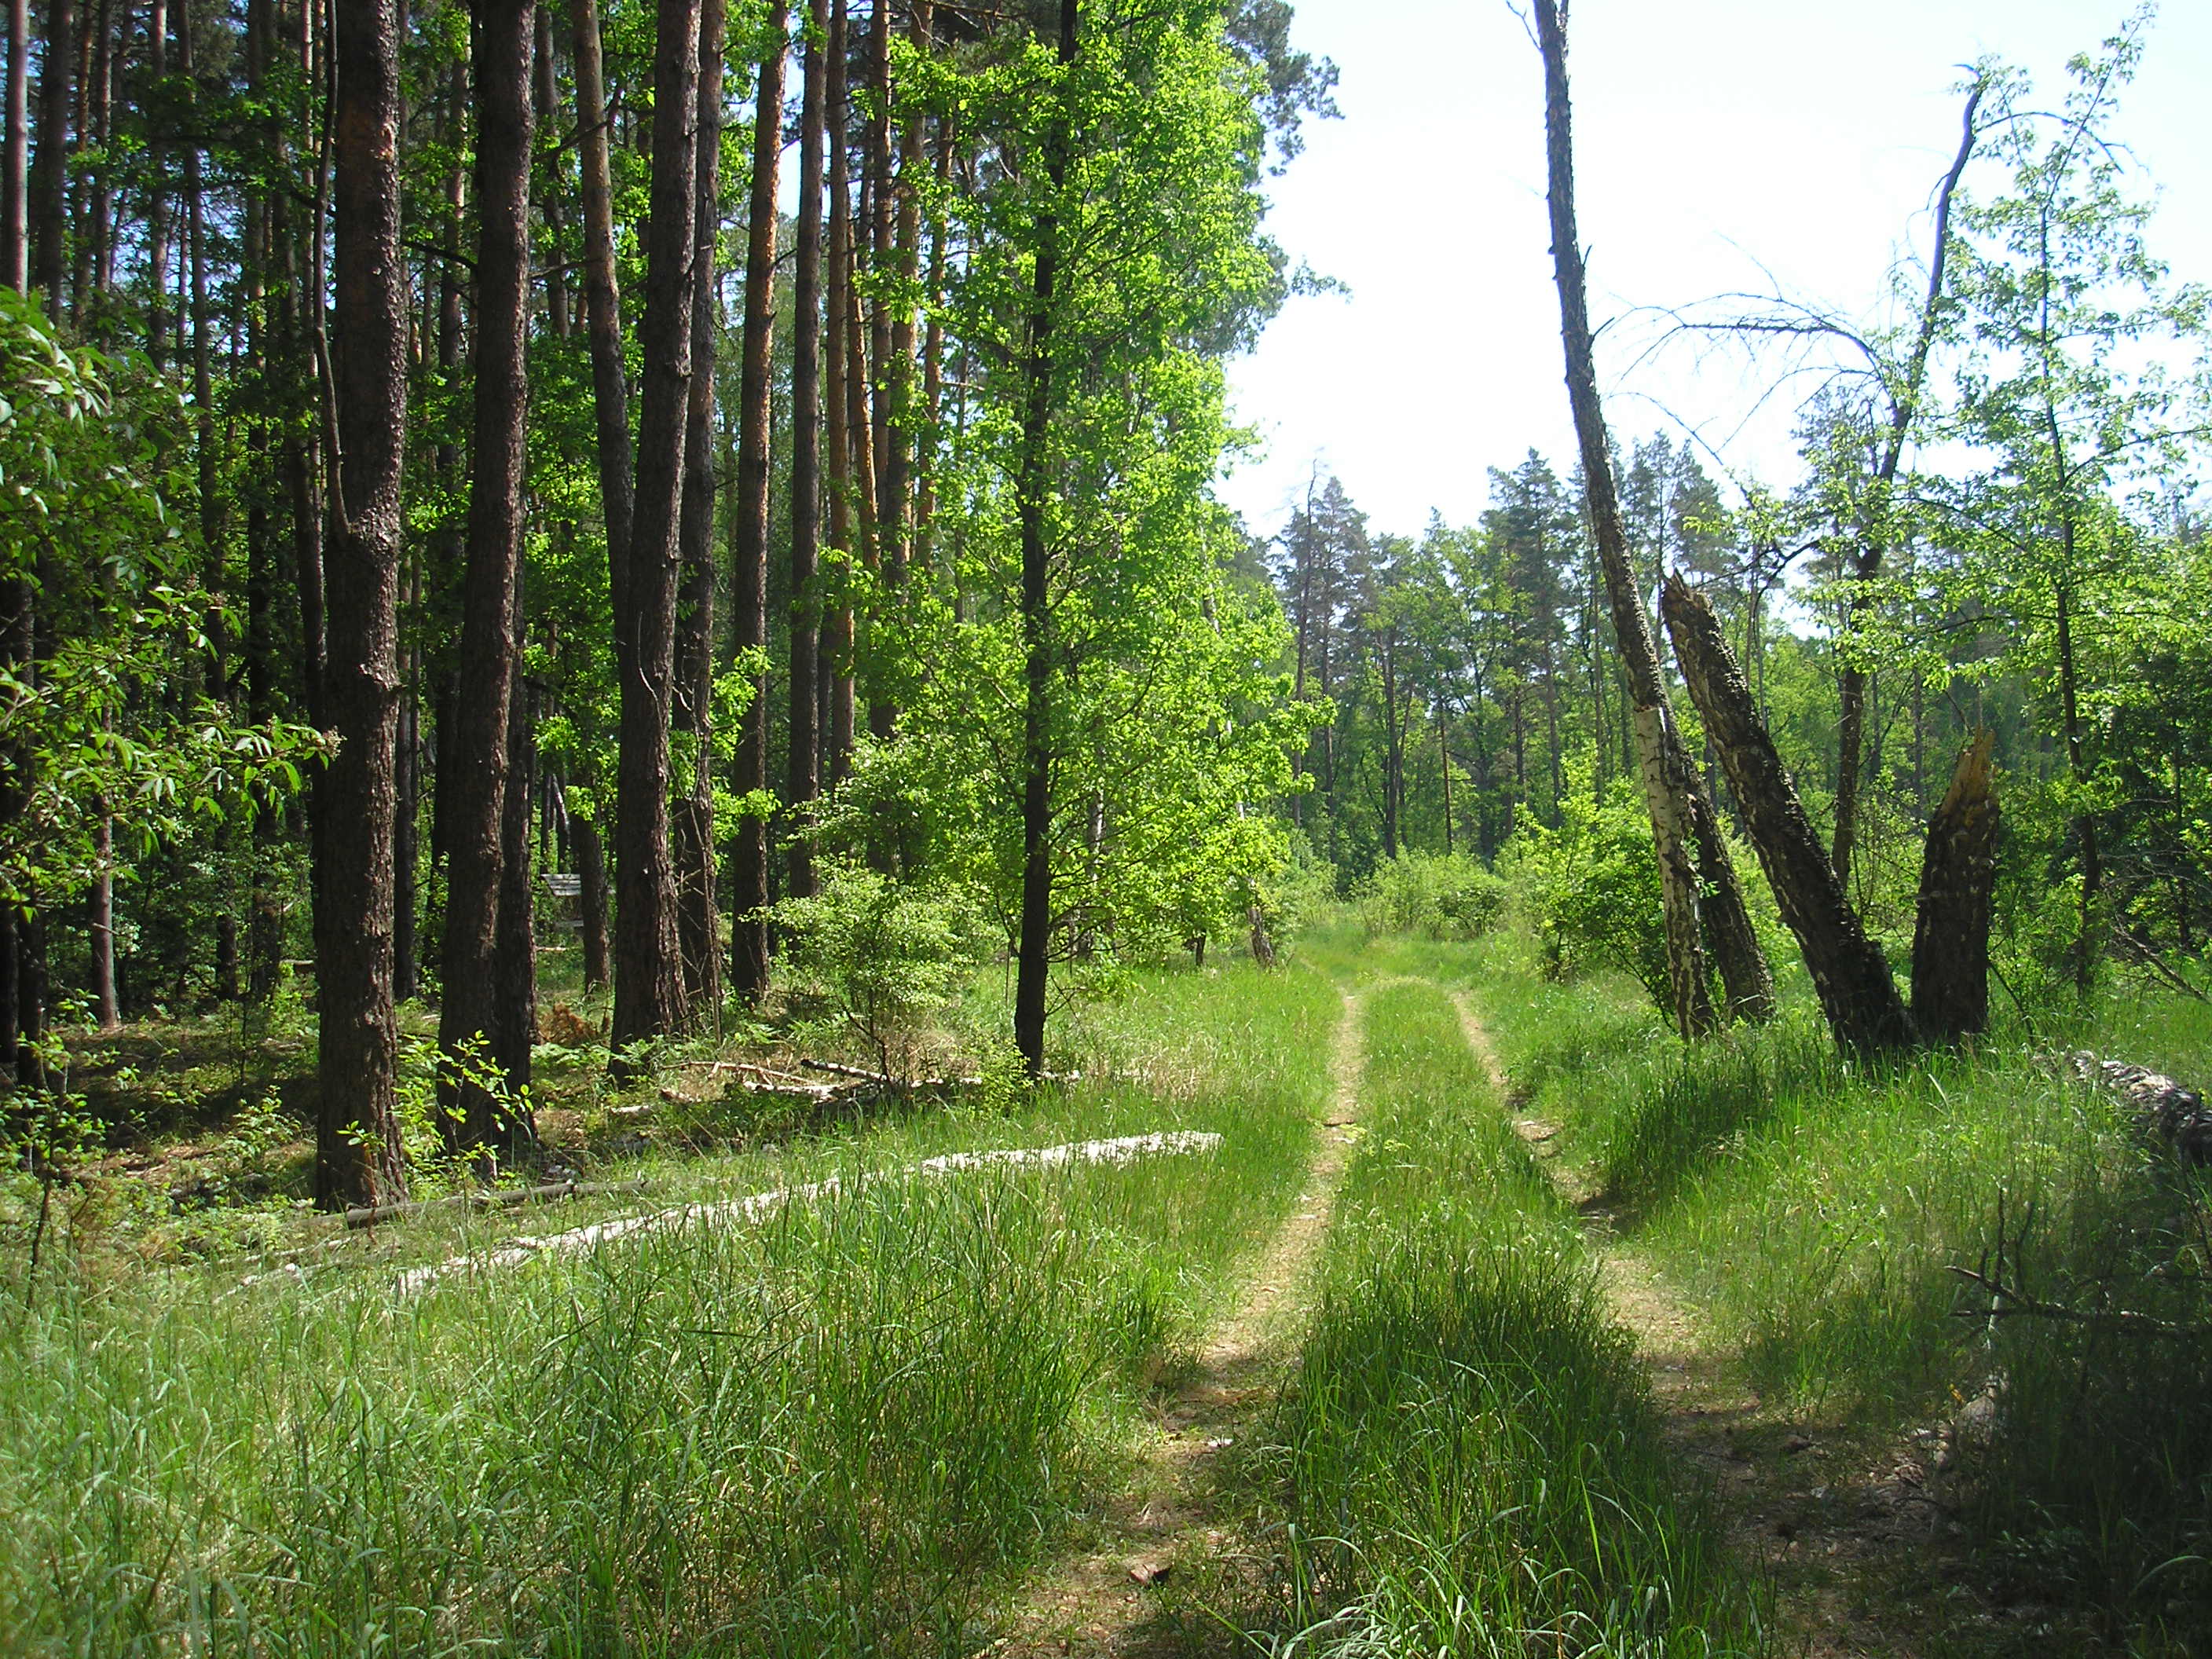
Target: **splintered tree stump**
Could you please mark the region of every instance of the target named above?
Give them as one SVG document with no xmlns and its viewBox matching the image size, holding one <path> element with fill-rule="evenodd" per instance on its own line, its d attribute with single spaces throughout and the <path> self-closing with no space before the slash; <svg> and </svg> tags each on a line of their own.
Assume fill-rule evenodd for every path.
<svg viewBox="0 0 2212 1659">
<path fill-rule="evenodd" d="M 1912 1019 L 1924 1041 L 1950 1042 L 1984 1031 L 1987 1026 L 1989 943 L 2000 812 L 1994 792 L 1994 732 L 1984 727 L 1960 754 L 1948 790 L 1929 823 L 1925 842 L 1912 959 Z"/>
<path fill-rule="evenodd" d="M 1711 607 L 1675 574 L 1667 579 L 1660 605 L 1691 694 L 1720 758 L 1786 924 L 1796 937 L 1833 1034 L 1844 1047 L 1870 1052 L 1909 1046 L 1915 1036 L 1913 1022 L 1897 989 L 1884 954 L 1850 907 L 1827 853 L 1820 845 Z"/>
</svg>

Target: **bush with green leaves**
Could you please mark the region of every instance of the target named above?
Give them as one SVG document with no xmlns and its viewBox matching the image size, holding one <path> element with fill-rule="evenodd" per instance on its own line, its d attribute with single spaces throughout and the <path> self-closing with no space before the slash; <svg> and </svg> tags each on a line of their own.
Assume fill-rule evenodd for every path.
<svg viewBox="0 0 2212 1659">
<path fill-rule="evenodd" d="M 1368 933 L 1417 936 L 1436 940 L 1474 939 L 1490 931 L 1504 915 L 1509 894 L 1507 884 L 1470 857 L 1410 850 L 1379 863 L 1359 890 L 1361 917 Z"/>
<path fill-rule="evenodd" d="M 784 900 L 774 910 L 785 940 L 782 961 L 794 1001 L 832 1015 L 871 1050 L 888 1079 L 909 1082 L 927 1016 L 953 1001 L 983 957 L 986 935 L 978 908 L 969 896 L 957 890 L 902 882 L 855 862 L 824 866 L 817 896 Z"/>
<path fill-rule="evenodd" d="M 1632 785 L 1621 781 L 1609 790 L 1602 805 L 1578 796 L 1562 802 L 1561 822 L 1556 828 L 1531 822 L 1518 830 L 1509 849 L 1514 864 L 1527 884 L 1547 975 L 1558 979 L 1608 967 L 1627 972 L 1638 980 L 1662 1008 L 1668 1006 L 1668 984 L 1659 873 L 1648 816 Z"/>
</svg>

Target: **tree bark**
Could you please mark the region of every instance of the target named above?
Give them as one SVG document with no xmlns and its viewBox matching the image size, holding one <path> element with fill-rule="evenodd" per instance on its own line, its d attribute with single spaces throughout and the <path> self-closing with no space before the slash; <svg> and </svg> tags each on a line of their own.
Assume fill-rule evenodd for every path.
<svg viewBox="0 0 2212 1659">
<path fill-rule="evenodd" d="M 788 685 L 788 758 L 785 805 L 789 812 L 788 887 L 793 896 L 810 896 L 816 891 L 809 830 L 821 779 L 818 670 L 820 599 L 816 582 L 820 527 L 822 181 L 825 77 L 823 52 L 828 27 L 827 0 L 808 0 L 802 95 L 793 346 L 793 443 Z"/>
<path fill-rule="evenodd" d="M 1671 763 L 1677 774 L 1686 779 L 1701 890 L 1700 915 L 1705 945 L 1719 972 L 1730 1020 L 1757 1024 L 1771 1022 L 1778 1009 L 1773 978 L 1752 922 L 1739 880 L 1721 831 L 1717 812 L 1694 765 L 1680 744 L 1678 728 L 1670 721 L 1667 731 L 1674 750 Z"/>
<path fill-rule="evenodd" d="M 401 244 L 398 146 L 401 106 L 398 0 L 333 0 L 337 71 L 333 131 L 337 435 L 333 534 L 328 568 L 328 657 L 325 696 L 340 746 L 317 787 L 324 822 L 317 887 L 320 1102 L 318 1125 L 316 1200 L 325 1209 L 396 1201 L 405 1195 L 405 1170 L 396 1110 L 397 1035 L 392 999 L 393 748 L 397 721 L 396 611 L 405 416 L 407 301 Z"/>
<path fill-rule="evenodd" d="M 1716 1024 L 1700 934 L 1697 875 L 1690 856 L 1695 832 L 1689 780 L 1679 760 L 1679 740 L 1669 738 L 1672 717 L 1654 645 L 1628 556 L 1595 377 L 1593 340 L 1588 319 L 1584 265 L 1576 225 L 1564 11 L 1559 0 L 1535 0 L 1537 26 L 1545 66 L 1549 215 L 1567 380 L 1583 472 L 1587 501 L 1619 646 L 1629 678 L 1637 758 L 1661 873 L 1672 1009 L 1678 1032 L 1686 1039 L 1709 1033 Z"/>
<path fill-rule="evenodd" d="M 775 46 L 760 67 L 749 218 L 741 365 L 734 582 L 735 644 L 740 650 L 766 648 L 774 281 L 777 228 L 776 196 L 781 155 L 786 9 L 783 0 L 769 0 L 768 24 Z M 769 834 L 767 820 L 750 812 L 740 822 L 733 864 L 732 976 L 734 994 L 750 1004 L 764 994 L 768 982 Z M 769 789 L 767 678 L 762 673 L 742 721 L 736 786 L 740 793 L 757 796 Z"/>
<path fill-rule="evenodd" d="M 459 1145 L 473 1150 L 509 1143 L 514 1137 L 498 1097 L 483 1086 L 480 1067 L 493 1061 L 498 996 L 495 965 L 504 894 L 505 824 L 513 711 L 525 489 L 531 234 L 530 173 L 535 121 L 531 84 L 536 0 L 476 0 L 472 50 L 478 228 L 471 468 L 459 666 L 459 682 L 453 731 L 441 733 L 440 769 L 447 807 L 447 899 L 442 943 L 440 1099 L 449 1119 L 458 1115 Z M 469 1045 L 480 1045 L 474 1068 L 464 1060 Z"/>
<path fill-rule="evenodd" d="M 678 869 L 679 943 L 687 997 L 694 1007 L 718 1008 L 720 998 L 712 781 L 715 475 L 716 263 L 720 229 L 720 155 L 725 23 L 724 0 L 703 0 L 694 209 L 693 364 L 689 392 L 680 536 L 683 581 L 679 598 L 676 663 L 676 717 L 691 747 L 690 787 L 677 809 L 673 827 Z"/>
<path fill-rule="evenodd" d="M 502 1154 L 512 1163 L 536 1143 L 535 1127 L 527 1091 L 532 1082 L 532 1052 L 537 1032 L 536 938 L 530 836 L 535 763 L 534 723 L 522 665 L 523 621 L 519 589 L 508 705 L 507 773 L 501 805 L 501 856 L 497 927 L 491 965 L 494 989 L 489 1039 L 490 1056 L 508 1091 L 508 1097 L 486 1128 Z"/>
<path fill-rule="evenodd" d="M 1880 946 L 1868 936 L 1838 881 L 1832 862 L 1819 842 L 1710 606 L 1675 574 L 1667 578 L 1661 608 L 1688 687 L 1727 775 L 1785 922 L 1798 940 L 1832 1031 L 1840 1045 L 1866 1053 L 1896 1048 L 1911 1044 L 1915 1031 Z"/>
<path fill-rule="evenodd" d="M 4 149 L 0 150 L 0 283 L 21 293 L 28 290 L 28 234 L 27 196 L 29 138 L 28 76 L 30 28 L 28 0 L 8 0 L 8 58 L 4 102 Z"/>
<path fill-rule="evenodd" d="M 1939 318 L 1948 257 L 1948 225 L 1954 196 L 1977 143 L 1976 116 L 1986 85 L 1978 77 L 1968 92 L 1960 147 L 1937 193 L 1929 280 L 1902 387 L 1891 404 L 1889 428 L 1876 469 L 1875 485 L 1853 572 L 1861 587 L 1848 597 L 1841 641 L 1847 647 L 1853 643 L 1870 602 L 1863 587 L 1877 578 L 1887 550 L 1889 497 L 1918 404 Z M 1839 681 L 1838 757 L 1832 856 L 1840 885 L 1849 893 L 1856 833 L 1869 676 L 1846 650 Z"/>
<path fill-rule="evenodd" d="M 1989 945 L 2000 811 L 1994 788 L 1994 732 L 1983 727 L 1960 753 L 1948 791 L 1928 828 L 1918 897 L 1912 963 L 1911 1017 L 1923 1040 L 1949 1042 L 1987 1030 Z"/>
<path fill-rule="evenodd" d="M 680 511 L 693 345 L 692 268 L 701 0 L 658 0 L 653 81 L 653 150 L 645 311 L 640 332 L 643 362 L 636 468 L 627 544 L 611 581 L 620 694 L 617 796 L 615 994 L 611 1042 L 615 1050 L 684 1030 L 690 1018 L 682 975 L 669 822 L 670 750 L 668 719 L 672 683 Z"/>
<path fill-rule="evenodd" d="M 1066 82 L 1079 51 L 1079 0 L 1060 0 L 1057 59 L 1062 71 L 1061 108 L 1054 115 L 1046 145 L 1046 198 L 1036 221 L 1035 261 L 1024 360 L 1023 430 L 1016 489 L 1022 559 L 1021 607 L 1025 681 L 1023 754 L 1024 868 L 1014 1015 L 1016 1043 L 1030 1078 L 1042 1077 L 1053 922 L 1051 698 L 1054 663 L 1046 514 L 1050 487 L 1050 436 L 1060 249 L 1058 198 L 1065 186 L 1073 140 Z"/>
</svg>

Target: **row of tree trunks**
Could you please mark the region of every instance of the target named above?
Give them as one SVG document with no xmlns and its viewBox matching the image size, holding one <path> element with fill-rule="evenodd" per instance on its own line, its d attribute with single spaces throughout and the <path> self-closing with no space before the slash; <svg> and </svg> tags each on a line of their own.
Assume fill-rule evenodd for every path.
<svg viewBox="0 0 2212 1659">
<path fill-rule="evenodd" d="M 611 544 L 611 581 L 620 700 L 617 789 L 614 1003 L 610 1041 L 615 1050 L 686 1030 L 690 1012 L 683 975 L 668 805 L 676 598 L 679 566 L 679 524 L 693 349 L 693 261 L 701 0 L 658 0 L 645 309 L 640 330 L 642 361 L 638 432 L 629 523 L 619 551 Z M 605 241 L 611 267 L 611 227 L 600 179 L 601 222 L 592 230 Z M 616 334 L 612 375 L 621 374 L 619 334 Z"/>
<path fill-rule="evenodd" d="M 1708 835 L 1700 848 L 1695 778 L 1673 720 L 1654 642 L 1631 564 L 1595 376 L 1594 343 L 1588 314 L 1585 272 L 1576 221 L 1564 7 L 1556 0 L 1536 0 L 1538 40 L 1545 65 L 1549 215 L 1568 388 L 1583 472 L 1587 502 L 1618 645 L 1628 678 L 1634 747 L 1661 873 L 1671 1004 L 1677 1030 L 1686 1039 L 1710 1032 L 1716 1025 L 1703 937 L 1708 928 L 1726 935 L 1722 961 L 1730 966 L 1729 1002 L 1745 1013 L 1771 1006 L 1771 988 L 1762 999 L 1757 987 L 1767 975 L 1740 901 L 1702 916 L 1695 850 L 1705 850 L 1715 877 L 1728 854 L 1717 835 Z M 1733 890 L 1732 872 L 1714 886 Z"/>
<path fill-rule="evenodd" d="M 701 16 L 702 51 L 698 90 L 697 163 L 694 199 L 693 362 L 689 395 L 680 533 L 683 579 L 677 643 L 676 719 L 690 741 L 690 785 L 678 806 L 674 826 L 679 900 L 678 929 L 687 999 L 695 1009 L 719 1007 L 721 982 L 717 918 L 712 780 L 714 589 L 716 277 L 720 230 L 720 170 L 725 9 L 722 0 L 704 0 Z"/>
</svg>

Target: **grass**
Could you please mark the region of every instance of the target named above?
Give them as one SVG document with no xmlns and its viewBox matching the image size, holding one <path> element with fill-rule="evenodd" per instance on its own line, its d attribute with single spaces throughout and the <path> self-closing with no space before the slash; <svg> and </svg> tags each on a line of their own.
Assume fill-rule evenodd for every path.
<svg viewBox="0 0 2212 1659">
<path fill-rule="evenodd" d="M 987 1641 L 997 1595 L 1114 1476 L 1123 1425 L 1145 1381 L 1206 1317 L 1229 1260 L 1268 1231 L 1294 1191 L 1320 1100 L 1336 998 L 1316 973 L 1164 974 L 1072 1036 L 1079 1060 L 1110 1061 L 1125 1031 L 1179 1059 L 1170 1088 L 1109 1078 L 989 1111 L 917 1115 L 681 1165 L 645 1158 L 658 1200 L 898 1165 L 932 1152 L 1179 1127 L 1219 1129 L 1220 1152 L 1114 1169 L 992 1171 L 931 1182 L 878 1182 L 842 1200 L 790 1208 L 769 1225 L 668 1233 L 392 1297 L 393 1268 L 548 1224 L 544 1217 L 434 1215 L 339 1249 L 306 1278 L 234 1293 L 236 1270 L 126 1271 L 79 1252 L 74 1271 L 0 1300 L 0 1648 L 36 1653 L 965 1654 Z M 604 1201 L 562 1207 L 564 1227 L 609 1211 Z"/>
<path fill-rule="evenodd" d="M 1841 1060 L 1802 1002 L 1771 1027 L 1687 1050 L 1663 1035 L 1633 988 L 1607 981 L 1545 986 L 1510 940 L 1473 952 L 1464 963 L 1515 1075 L 1534 1082 L 1529 1109 L 1564 1125 L 1565 1151 L 1626 1213 L 1638 1245 L 1701 1305 L 1753 1387 L 1771 1400 L 1879 1435 L 1954 1414 L 1963 1402 L 1992 1389 L 1993 1432 L 1961 1466 L 1961 1501 L 1992 1596 L 2057 1607 L 2081 1638 L 2152 1653 L 2203 1651 L 2212 1633 L 2212 1413 L 2202 1382 L 2211 1372 L 2206 1186 L 2136 1139 L 2109 1099 L 2054 1074 L 2033 1051 L 2079 1043 L 2203 1079 L 2212 1066 L 2212 1017 L 2180 998 L 2132 996 L 2041 1018 L 2037 1034 L 2003 1021 L 1977 1049 L 1869 1066 Z M 1949 1270 L 2001 1264 L 2008 1283 L 2089 1319 L 1959 1317 L 1990 1305 Z M 2107 1316 L 2122 1310 L 2167 1322 L 2180 1330 L 2152 1339 L 2119 1331 Z"/>
<path fill-rule="evenodd" d="M 1364 1133 L 1346 1174 L 1325 1261 L 1322 1303 L 1279 1410 L 1279 1479 L 1287 1494 L 1293 1620 L 1333 1651 L 1519 1655 L 1532 1651 L 1702 1655 L 1754 1650 L 1759 1644 L 1753 1595 L 1725 1556 L 1705 1498 L 1669 1455 L 1627 1336 L 1609 1323 L 1574 1220 L 1512 1131 L 1443 993 L 1431 984 L 1386 983 L 1364 1000 L 1369 1049 L 1362 1094 Z"/>
</svg>

